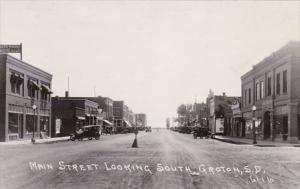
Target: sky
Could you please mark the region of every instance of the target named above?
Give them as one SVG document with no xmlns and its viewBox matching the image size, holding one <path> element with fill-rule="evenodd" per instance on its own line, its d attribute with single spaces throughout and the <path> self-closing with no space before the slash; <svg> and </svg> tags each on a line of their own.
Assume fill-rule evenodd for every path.
<svg viewBox="0 0 300 189">
<path fill-rule="evenodd" d="M 283 2 L 285 1 L 264 2 L 218 1 L 211 2 L 205 1 L 118 1 L 83 0 L 71 1 L 46 0 L 40 1 L 0 0 L 0 44 L 23 44 L 23 60 L 52 74 L 53 78 L 52 83 L 53 96 L 63 96 L 67 88 L 67 77 L 70 81 L 70 96 L 92 96 L 97 95 L 110 97 L 114 100 L 124 100 L 131 110 L 136 113 L 143 112 L 147 114 L 148 124 L 157 127 L 165 127 L 166 118 L 176 116 L 177 107 L 181 104 L 204 102 L 211 88 L 217 96 L 223 92 L 230 96 L 241 96 L 241 76 L 266 57 L 292 40 L 300 40 L 300 1 Z"/>
</svg>

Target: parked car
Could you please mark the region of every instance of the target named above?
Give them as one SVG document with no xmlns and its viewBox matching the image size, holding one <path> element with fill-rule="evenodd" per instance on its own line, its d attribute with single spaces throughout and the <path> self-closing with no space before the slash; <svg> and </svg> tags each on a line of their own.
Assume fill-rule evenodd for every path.
<svg viewBox="0 0 300 189">
<path fill-rule="evenodd" d="M 145 131 L 148 132 L 152 132 L 152 131 L 151 127 L 147 127 Z"/>
<path fill-rule="evenodd" d="M 199 137 L 202 139 L 203 137 L 207 139 L 208 138 L 210 137 L 211 133 L 210 133 L 208 128 L 206 127 L 196 127 L 195 129 L 194 127 L 193 134 L 194 139 L 198 139 L 196 138 Z"/>
<path fill-rule="evenodd" d="M 99 125 L 90 125 L 86 126 L 82 126 L 81 128 L 76 129 L 76 131 L 70 136 L 70 140 L 75 141 L 76 139 L 79 140 L 83 140 L 85 138 L 89 138 L 87 139 L 92 140 L 94 137 L 97 141 L 98 140 L 100 139 L 101 131 L 101 126 Z"/>
</svg>

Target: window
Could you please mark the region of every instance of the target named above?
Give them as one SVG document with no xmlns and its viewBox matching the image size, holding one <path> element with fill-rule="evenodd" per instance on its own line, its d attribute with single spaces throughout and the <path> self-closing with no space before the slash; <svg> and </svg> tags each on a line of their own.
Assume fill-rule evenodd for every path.
<svg viewBox="0 0 300 189">
<path fill-rule="evenodd" d="M 277 73 L 276 78 L 276 94 L 279 95 L 280 93 L 280 73 Z"/>
<path fill-rule="evenodd" d="M 260 99 L 263 99 L 264 97 L 264 83 L 262 80 L 260 83 Z"/>
<path fill-rule="evenodd" d="M 10 78 L 11 92 L 12 93 L 20 95 L 23 95 L 23 78 L 24 78 L 22 74 L 19 74 L 15 72 L 11 72 L 10 74 Z"/>
<path fill-rule="evenodd" d="M 256 94 L 255 98 L 257 102 L 260 98 L 260 87 L 259 83 L 256 83 L 256 91 L 255 96 Z"/>
<path fill-rule="evenodd" d="M 248 101 L 250 105 L 251 103 L 251 88 L 249 88 L 248 93 L 249 91 L 248 97 L 249 95 L 249 101 Z"/>
<path fill-rule="evenodd" d="M 271 77 L 268 77 L 267 80 L 267 88 L 268 86 L 267 91 L 267 96 L 271 96 Z"/>
<path fill-rule="evenodd" d="M 8 133 L 11 134 L 17 134 L 19 131 L 19 121 L 18 114 L 14 113 L 8 113 Z"/>
<path fill-rule="evenodd" d="M 27 86 L 28 90 L 28 95 L 29 97 L 38 99 L 38 93 L 36 91 L 40 90 L 40 86 L 38 85 L 37 81 L 33 79 L 29 79 L 28 82 Z"/>
<path fill-rule="evenodd" d="M 247 104 L 247 90 L 245 90 L 244 93 L 244 103 L 246 107 Z"/>
<path fill-rule="evenodd" d="M 283 72 L 283 93 L 287 93 L 287 70 L 286 70 L 284 71 Z"/>
<path fill-rule="evenodd" d="M 52 93 L 50 87 L 50 85 L 48 84 L 41 84 L 41 99 L 46 101 L 50 101 L 50 94 Z"/>
<path fill-rule="evenodd" d="M 34 129 L 36 133 L 37 130 L 36 128 L 37 126 L 37 116 L 35 115 L 36 116 L 32 115 L 26 115 L 26 133 L 29 134 L 27 133 L 32 133 Z"/>
</svg>

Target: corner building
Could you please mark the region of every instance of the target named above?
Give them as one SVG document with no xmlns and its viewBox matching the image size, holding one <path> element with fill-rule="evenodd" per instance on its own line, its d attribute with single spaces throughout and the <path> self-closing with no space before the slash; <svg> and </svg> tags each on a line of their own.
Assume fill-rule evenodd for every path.
<svg viewBox="0 0 300 189">
<path fill-rule="evenodd" d="M 292 41 L 263 60 L 259 63 L 253 66 L 252 70 L 245 74 L 241 77 L 242 87 L 242 114 L 245 126 L 245 133 L 246 137 L 252 137 L 253 121 L 254 121 L 258 138 L 263 139 L 270 139 L 280 141 L 298 142 L 300 137 L 300 41 Z M 256 110 L 252 108 L 255 106 Z"/>
<path fill-rule="evenodd" d="M 34 133 L 35 138 L 45 138 L 51 136 L 51 87 L 52 75 L 44 71 L 7 54 L 1 54 L 0 57 L 0 141 L 23 140 L 32 138 Z"/>
</svg>

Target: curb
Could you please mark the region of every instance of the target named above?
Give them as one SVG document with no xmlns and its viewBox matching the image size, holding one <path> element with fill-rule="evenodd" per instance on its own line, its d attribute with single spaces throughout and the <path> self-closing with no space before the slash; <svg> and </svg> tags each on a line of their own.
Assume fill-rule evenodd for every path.
<svg viewBox="0 0 300 189">
<path fill-rule="evenodd" d="M 71 140 L 68 138 L 63 138 L 65 139 L 61 139 L 50 141 L 36 141 L 35 144 L 49 144 L 61 142 L 67 141 Z"/>
<path fill-rule="evenodd" d="M 240 145 L 247 145 L 248 143 L 243 142 L 235 141 L 228 139 L 223 139 L 215 137 L 213 139 L 224 142 L 229 143 Z"/>
<path fill-rule="evenodd" d="M 259 147 L 300 147 L 300 144 L 283 145 L 267 144 L 252 144 L 244 142 L 236 141 L 235 141 L 228 139 L 215 138 L 213 139 L 218 140 L 223 142 L 235 144 L 240 145 L 251 145 Z"/>
</svg>

